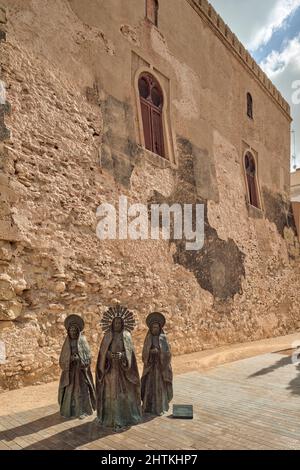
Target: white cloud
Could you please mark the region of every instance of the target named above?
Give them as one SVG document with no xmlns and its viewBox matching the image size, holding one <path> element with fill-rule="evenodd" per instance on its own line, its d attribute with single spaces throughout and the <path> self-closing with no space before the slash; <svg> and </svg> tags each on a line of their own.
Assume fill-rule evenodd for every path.
<svg viewBox="0 0 300 470">
<path fill-rule="evenodd" d="M 260 64 L 264 70 L 291 105 L 291 113 L 294 121 L 292 126 L 296 133 L 296 147 L 295 152 L 297 156 L 298 167 L 300 164 L 300 102 L 295 98 L 299 97 L 300 63 L 300 33 L 299 35 L 285 43 L 284 48 L 280 51 L 272 51 Z M 294 152 L 294 148 L 292 148 L 293 154 Z"/>
<path fill-rule="evenodd" d="M 271 11 L 265 25 L 254 34 L 248 45 L 249 48 L 252 52 L 257 50 L 261 47 L 268 43 L 274 33 L 275 32 L 283 27 L 285 22 L 300 6 L 300 0 L 276 0 L 274 7 Z"/>
<path fill-rule="evenodd" d="M 265 45 L 276 31 L 284 27 L 288 19 L 300 6 L 300 0 L 209 0 L 245 45 L 249 49 L 254 52 Z"/>
<path fill-rule="evenodd" d="M 218 12 L 246 47 L 247 47 L 253 39 L 265 26 L 269 22 L 270 14 L 274 9 L 274 5 L 279 0 L 209 0 Z"/>
<path fill-rule="evenodd" d="M 273 50 L 260 64 L 263 69 L 268 76 L 272 79 L 281 74 L 286 70 L 288 66 L 292 65 L 295 69 L 299 68 L 299 75 L 300 73 L 300 33 L 298 36 L 288 41 L 285 45 L 284 50 L 280 51 Z"/>
</svg>

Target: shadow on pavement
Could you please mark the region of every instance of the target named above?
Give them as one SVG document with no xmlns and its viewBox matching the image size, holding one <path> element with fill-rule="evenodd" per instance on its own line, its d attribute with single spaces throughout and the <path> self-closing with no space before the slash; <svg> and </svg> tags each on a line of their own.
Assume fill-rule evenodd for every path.
<svg viewBox="0 0 300 470">
<path fill-rule="evenodd" d="M 273 372 L 278 369 L 292 364 L 292 359 L 291 354 L 287 356 L 282 358 L 271 366 L 268 367 L 260 370 L 253 374 L 248 377 L 248 379 L 266 375 Z M 299 363 L 294 366 L 297 372 L 297 375 L 290 381 L 288 386 L 287 389 L 288 390 L 294 395 L 299 395 L 300 397 L 300 363 Z M 300 356 L 299 354 L 298 360 L 300 361 Z"/>
<path fill-rule="evenodd" d="M 298 373 L 296 377 L 290 381 L 289 386 L 286 388 L 294 395 L 299 395 L 300 397 L 300 364 L 294 367 L 296 367 Z"/>
<path fill-rule="evenodd" d="M 23 450 L 72 450 L 111 435 L 120 434 L 130 429 L 129 427 L 116 432 L 112 429 L 104 428 L 94 421 L 83 422 L 77 419 L 68 420 L 60 416 L 59 412 L 46 415 L 45 414 L 55 410 L 57 406 L 51 406 L 12 415 L 0 417 L 2 426 L 6 427 L 6 419 L 9 427 L 0 433 L 0 442 L 10 442 L 21 437 L 31 436 L 40 432 L 42 433 L 42 439 L 26 446 L 22 446 Z M 42 432 L 50 428 L 62 424 L 68 424 L 70 427 L 52 435 L 46 436 Z M 30 414 L 37 411 L 45 416 L 30 422 Z M 148 422 L 155 418 L 147 415 L 143 418 L 142 423 Z M 24 423 L 14 427 L 9 426 L 9 422 L 22 422 L 24 419 Z M 35 436 L 38 440 L 40 436 Z M 98 447 L 101 448 L 100 442 Z"/>
<path fill-rule="evenodd" d="M 114 434 L 113 430 L 101 428 L 95 421 L 82 424 L 63 431 L 32 444 L 22 449 L 25 450 L 73 450 L 77 448 Z M 120 432 L 124 432 L 125 430 Z"/>
<path fill-rule="evenodd" d="M 24 423 L 18 426 L 12 427 L 8 427 L 3 431 L 0 432 L 0 441 L 4 439 L 8 441 L 13 440 L 17 437 L 21 437 L 42 431 L 53 426 L 66 422 L 66 420 L 60 416 L 61 415 L 57 412 L 50 414 L 45 414 L 57 408 L 52 406 L 50 407 L 46 407 L 24 413 L 13 414 L 10 416 L 3 416 L 0 418 L 2 426 L 6 427 L 5 422 L 7 417 L 9 423 L 11 418 L 13 423 L 14 421 L 22 422 L 24 419 Z M 38 412 L 45 415 L 44 416 L 33 421 L 29 421 L 30 415 L 33 412 Z"/>
<path fill-rule="evenodd" d="M 290 356 L 287 356 L 283 357 L 278 361 L 271 366 L 264 368 L 256 372 L 248 377 L 249 378 L 253 378 L 266 375 L 273 372 L 278 369 L 291 364 L 292 362 L 291 358 Z"/>
</svg>

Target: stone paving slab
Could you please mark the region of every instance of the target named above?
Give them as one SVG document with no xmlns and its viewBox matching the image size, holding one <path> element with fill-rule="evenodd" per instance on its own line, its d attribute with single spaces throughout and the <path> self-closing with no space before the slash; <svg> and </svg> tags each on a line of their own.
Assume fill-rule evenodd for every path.
<svg viewBox="0 0 300 470">
<path fill-rule="evenodd" d="M 47 406 L 39 406 L 39 395 L 36 396 L 36 408 L 9 414 L 3 414 L 0 407 L 0 450 L 18 449 L 115 450 L 143 449 L 148 450 L 255 449 L 281 449 L 300 450 L 300 366 L 292 364 L 290 355 L 273 353 L 242 360 L 229 364 L 223 365 L 205 372 L 189 372 L 175 377 L 174 390 L 175 402 L 180 404 L 193 404 L 195 417 L 193 421 L 175 420 L 169 415 L 152 419 L 121 433 L 114 433 L 100 428 L 93 422 L 94 416 L 83 421 L 77 420 L 66 421 L 59 416 L 56 400 L 56 388 L 52 384 L 48 384 L 49 394 Z M 19 390 L 19 395 L 21 400 L 23 390 Z M 45 392 L 42 404 L 45 404 Z"/>
</svg>

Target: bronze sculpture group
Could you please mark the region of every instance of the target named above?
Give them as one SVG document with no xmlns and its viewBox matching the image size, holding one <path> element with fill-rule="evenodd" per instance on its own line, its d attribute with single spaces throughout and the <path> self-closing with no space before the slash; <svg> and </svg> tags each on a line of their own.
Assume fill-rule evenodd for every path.
<svg viewBox="0 0 300 470">
<path fill-rule="evenodd" d="M 170 402 L 173 397 L 171 358 L 171 352 L 167 337 L 164 332 L 165 318 L 161 313 L 155 312 L 149 314 L 146 321 L 148 328 L 148 332 L 145 339 L 142 356 L 143 364 L 143 373 L 140 379 L 131 333 L 135 325 L 134 315 L 126 308 L 118 306 L 109 308 L 104 314 L 101 322 L 104 334 L 99 351 L 96 369 L 96 386 L 95 388 L 90 367 L 91 363 L 91 356 L 89 346 L 83 333 L 84 327 L 83 319 L 77 315 L 71 315 L 66 318 L 65 323 L 67 334 L 61 353 L 59 362 L 62 372 L 59 387 L 58 399 L 62 416 L 66 418 L 78 418 L 82 419 L 97 410 L 97 421 L 100 425 L 117 430 L 140 423 L 142 419 L 142 413 L 154 415 L 161 415 L 168 411 Z"/>
</svg>

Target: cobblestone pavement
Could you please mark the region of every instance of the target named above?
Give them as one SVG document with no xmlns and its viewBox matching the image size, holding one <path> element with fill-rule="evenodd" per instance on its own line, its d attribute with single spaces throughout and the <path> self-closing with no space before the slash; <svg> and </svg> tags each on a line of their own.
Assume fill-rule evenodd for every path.
<svg viewBox="0 0 300 470">
<path fill-rule="evenodd" d="M 270 353 L 220 366 L 205 372 L 191 372 L 175 376 L 174 393 L 174 403 L 194 404 L 194 421 L 173 420 L 171 414 L 148 420 L 139 425 L 120 433 L 103 430 L 93 422 L 94 417 L 83 421 L 77 420 L 66 421 L 59 416 L 56 400 L 56 384 L 43 385 L 43 407 L 36 392 L 36 407 L 13 413 L 15 400 L 26 399 L 27 389 L 10 392 L 14 399 L 11 405 L 12 414 L 2 413 L 0 399 L 0 449 L 101 449 L 105 450 L 144 449 L 182 449 L 300 449 L 300 366 L 293 365 L 289 354 Z M 30 387 L 30 394 L 34 393 L 39 387 Z"/>
</svg>

